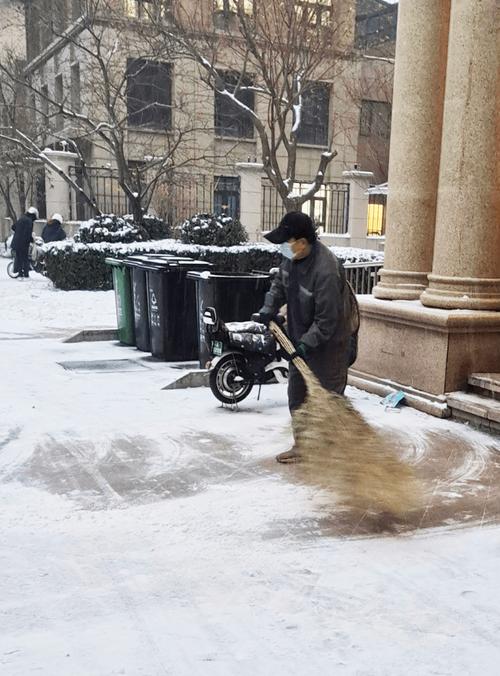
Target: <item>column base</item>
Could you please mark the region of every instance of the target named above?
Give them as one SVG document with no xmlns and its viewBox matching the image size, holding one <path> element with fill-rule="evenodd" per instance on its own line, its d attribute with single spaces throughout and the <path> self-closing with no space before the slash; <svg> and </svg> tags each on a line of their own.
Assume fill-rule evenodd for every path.
<svg viewBox="0 0 500 676">
<path fill-rule="evenodd" d="M 438 397 L 452 391 L 462 390 L 466 388 L 469 375 L 475 372 L 500 372 L 500 313 L 495 312 L 453 311 L 423 307 L 420 302 L 405 302 L 376 300 L 371 296 L 359 296 L 361 319 L 358 358 L 352 369 L 358 377 L 392 383 L 397 387 Z"/>
<path fill-rule="evenodd" d="M 400 271 L 387 269 L 383 268 L 380 273 L 380 280 L 373 290 L 374 296 L 379 299 L 394 300 L 418 300 L 423 292 L 427 287 L 427 273 L 411 271 Z"/>
<path fill-rule="evenodd" d="M 495 311 L 500 310 L 500 279 L 459 278 L 428 274 L 429 286 L 422 294 L 420 298 L 423 305 L 430 307 L 449 309 L 462 309 Z"/>
</svg>

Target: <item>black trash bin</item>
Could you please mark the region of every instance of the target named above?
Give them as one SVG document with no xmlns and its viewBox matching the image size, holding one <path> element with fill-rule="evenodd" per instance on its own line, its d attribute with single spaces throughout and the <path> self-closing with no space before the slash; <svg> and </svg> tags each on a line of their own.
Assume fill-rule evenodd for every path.
<svg viewBox="0 0 500 676">
<path fill-rule="evenodd" d="M 189 274 L 196 282 L 197 308 L 199 339 L 199 359 L 201 368 L 205 368 L 206 363 L 210 360 L 210 344 L 203 321 L 203 312 L 206 307 L 214 307 L 218 315 L 224 322 L 249 320 L 252 314 L 262 307 L 265 295 L 271 285 L 271 273 L 221 273 Z"/>
<path fill-rule="evenodd" d="M 135 335 L 135 344 L 140 351 L 151 352 L 151 341 L 148 314 L 147 266 L 153 265 L 157 262 L 165 261 L 192 260 L 192 259 L 165 254 L 146 254 L 131 256 L 124 260 L 125 265 L 129 267 L 131 271 L 131 279 Z"/>
<path fill-rule="evenodd" d="M 191 361 L 198 359 L 198 334 L 196 288 L 193 279 L 188 278 L 188 273 L 200 273 L 211 268 L 212 264 L 200 261 L 176 259 L 178 260 L 151 261 L 146 267 L 147 273 L 149 327 L 151 351 L 154 357 L 168 361 Z"/>
</svg>

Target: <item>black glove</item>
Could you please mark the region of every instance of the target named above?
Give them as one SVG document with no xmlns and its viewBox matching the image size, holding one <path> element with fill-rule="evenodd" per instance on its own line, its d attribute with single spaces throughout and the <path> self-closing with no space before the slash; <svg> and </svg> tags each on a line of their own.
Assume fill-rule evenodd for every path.
<svg viewBox="0 0 500 676">
<path fill-rule="evenodd" d="M 299 342 L 299 343 L 296 350 L 298 356 L 302 358 L 303 359 L 307 359 L 309 349 L 307 345 L 303 342 Z"/>
<path fill-rule="evenodd" d="M 252 314 L 251 319 L 251 321 L 252 321 L 263 324 L 267 327 L 268 326 L 269 326 L 270 321 L 274 319 L 274 317 L 271 313 L 263 312 L 259 312 Z"/>
</svg>

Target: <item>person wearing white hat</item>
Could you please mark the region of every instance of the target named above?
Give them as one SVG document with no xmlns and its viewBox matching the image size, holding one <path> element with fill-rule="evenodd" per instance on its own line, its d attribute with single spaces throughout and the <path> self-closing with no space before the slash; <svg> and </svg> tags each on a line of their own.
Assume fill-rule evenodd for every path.
<svg viewBox="0 0 500 676">
<path fill-rule="evenodd" d="M 63 217 L 58 213 L 54 213 L 45 226 L 42 232 L 42 238 L 45 243 L 64 240 L 67 236 L 66 233 L 62 227 Z"/>
</svg>

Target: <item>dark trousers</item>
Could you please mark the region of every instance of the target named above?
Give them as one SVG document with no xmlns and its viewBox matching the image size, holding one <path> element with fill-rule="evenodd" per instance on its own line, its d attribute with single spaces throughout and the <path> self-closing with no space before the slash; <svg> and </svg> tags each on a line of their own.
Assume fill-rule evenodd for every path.
<svg viewBox="0 0 500 676">
<path fill-rule="evenodd" d="M 337 346 L 337 350 L 333 354 L 324 350 L 320 350 L 313 354 L 306 360 L 308 365 L 319 380 L 322 386 L 327 390 L 343 396 L 347 382 L 347 360 L 345 346 Z M 307 392 L 306 385 L 300 373 L 294 365 L 290 364 L 288 383 L 288 398 L 289 408 L 291 413 L 300 406 L 304 402 Z"/>
<path fill-rule="evenodd" d="M 30 266 L 29 255 L 29 249 L 25 250 L 16 250 L 15 255 L 15 259 L 14 270 L 19 273 L 19 277 L 29 277 Z"/>
</svg>

